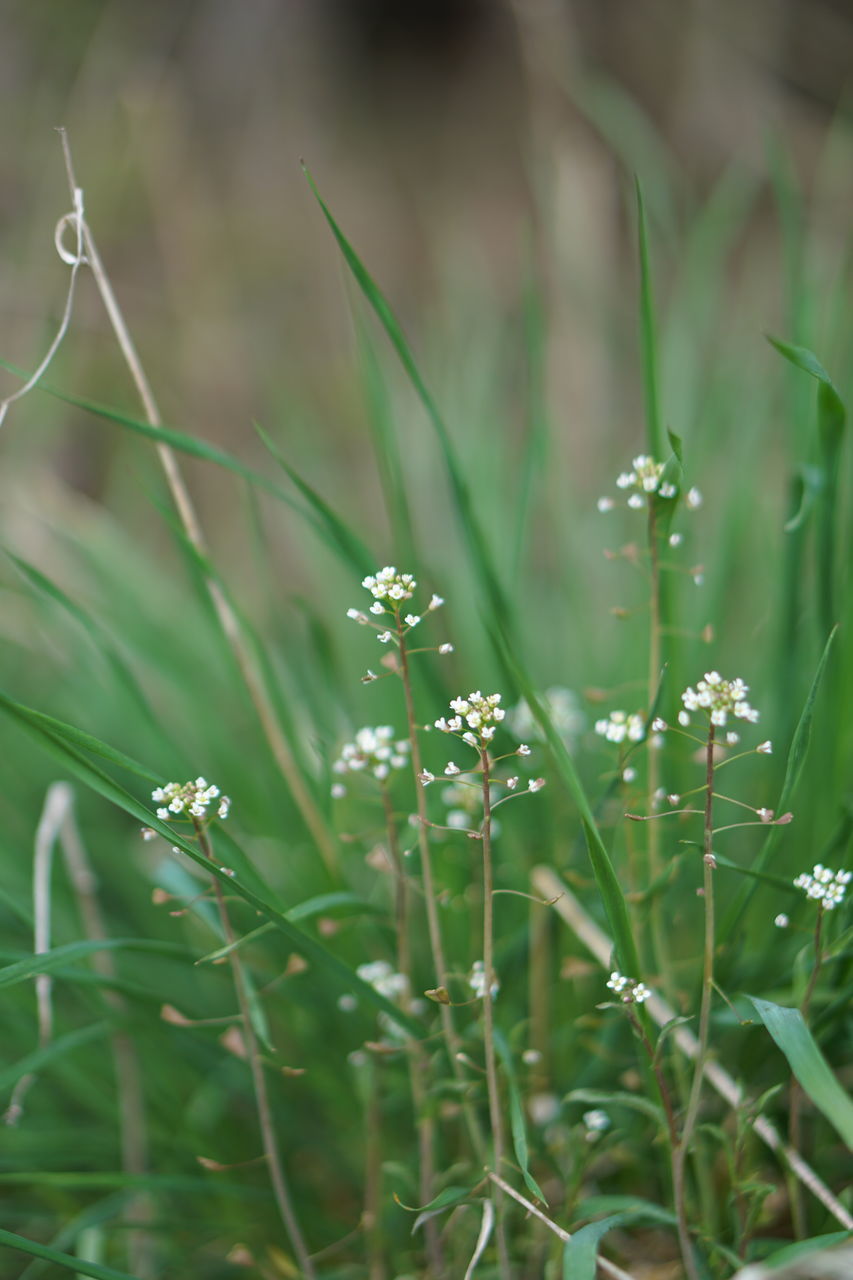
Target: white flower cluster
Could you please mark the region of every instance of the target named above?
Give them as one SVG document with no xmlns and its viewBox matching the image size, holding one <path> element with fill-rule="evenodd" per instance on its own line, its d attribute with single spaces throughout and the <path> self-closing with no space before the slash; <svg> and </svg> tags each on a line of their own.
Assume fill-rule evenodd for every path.
<svg viewBox="0 0 853 1280">
<path fill-rule="evenodd" d="M 494 737 L 496 725 L 505 718 L 506 712 L 500 707 L 501 697 L 499 693 L 484 695 L 479 690 L 471 693 L 466 698 L 458 697 L 450 701 L 450 709 L 456 713 L 450 718 L 442 717 L 435 721 L 435 727 L 443 732 L 458 734 L 465 742 L 474 747 L 478 747 L 487 743 Z"/>
<path fill-rule="evenodd" d="M 398 572 L 395 566 L 386 566 L 373 575 L 363 578 L 362 585 L 365 589 L 369 590 L 377 601 L 388 600 L 396 604 L 412 597 L 417 584 L 412 574 Z M 380 610 L 371 609 L 376 612 Z"/>
<path fill-rule="evenodd" d="M 636 982 L 631 978 L 625 976 L 615 970 L 611 974 L 606 986 L 618 996 L 622 1002 L 627 1004 L 634 1003 L 640 1004 L 646 1001 L 652 993 L 642 982 Z"/>
<path fill-rule="evenodd" d="M 484 961 L 476 960 L 473 965 L 467 981 L 476 998 L 484 999 L 486 994 L 486 979 Z M 495 975 L 491 985 L 491 999 L 495 1001 L 500 988 L 500 984 Z"/>
<path fill-rule="evenodd" d="M 381 995 L 390 1000 L 394 1000 L 407 994 L 409 989 L 409 984 L 406 975 L 395 971 L 387 961 L 380 960 L 363 964 L 357 967 L 356 972 L 358 977 L 371 986 Z"/>
<path fill-rule="evenodd" d="M 633 459 L 631 470 L 620 474 L 617 478 L 616 485 L 620 490 L 630 491 L 626 504 L 633 509 L 642 509 L 647 505 L 648 495 L 657 494 L 660 498 L 671 499 L 676 497 L 677 491 L 676 486 L 662 479 L 666 465 L 647 455 L 639 455 Z M 685 502 L 688 508 L 695 509 L 702 504 L 702 496 L 698 489 L 692 487 L 685 496 Z M 600 497 L 597 503 L 598 510 L 602 512 L 612 510 L 616 504 L 611 497 Z"/>
<path fill-rule="evenodd" d="M 846 887 L 853 877 L 853 873 L 841 870 L 834 872 L 820 864 L 815 864 L 812 874 L 802 873 L 793 881 L 794 886 L 804 890 L 808 898 L 816 900 L 823 909 L 831 910 L 841 903 L 845 895 Z"/>
<path fill-rule="evenodd" d="M 213 814 L 209 812 L 212 803 L 218 800 L 215 815 L 221 819 L 227 818 L 230 810 L 231 802 L 230 797 L 222 795 L 218 787 L 207 782 L 205 778 L 199 777 L 183 784 L 169 782 L 153 790 L 152 799 L 160 805 L 155 812 L 159 820 L 168 821 L 181 817 L 202 820 L 212 818 Z"/>
<path fill-rule="evenodd" d="M 644 718 L 637 713 L 629 714 L 622 710 L 617 710 L 610 713 L 609 717 L 600 719 L 595 724 L 595 732 L 609 741 L 620 744 L 626 739 L 633 742 L 640 742 L 644 736 Z"/>
<path fill-rule="evenodd" d="M 395 740 L 393 727 L 388 725 L 365 727 L 356 732 L 354 741 L 344 744 L 340 756 L 332 766 L 333 772 L 340 774 L 351 772 L 368 772 L 381 781 L 387 778 L 392 770 L 397 770 L 407 766 L 411 743 L 404 739 Z M 334 795 L 344 794 L 336 789 Z"/>
<path fill-rule="evenodd" d="M 703 710 L 708 712 L 712 725 L 725 727 L 729 715 L 754 723 L 758 721 L 760 715 L 745 698 L 749 687 L 739 678 L 732 681 L 724 680 L 716 670 L 705 674 L 704 679 L 698 682 L 696 689 L 688 687 L 682 696 L 683 710 L 678 713 L 679 724 L 686 725 L 690 723 L 689 711 Z"/>
</svg>

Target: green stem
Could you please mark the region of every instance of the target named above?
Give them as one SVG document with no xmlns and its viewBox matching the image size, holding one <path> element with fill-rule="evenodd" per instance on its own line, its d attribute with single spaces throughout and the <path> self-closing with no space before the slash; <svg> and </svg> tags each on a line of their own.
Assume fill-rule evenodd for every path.
<svg viewBox="0 0 853 1280">
<path fill-rule="evenodd" d="M 307 1280 L 315 1280 L 316 1273 L 310 1257 L 294 1210 L 276 1138 L 260 1052 L 252 1024 L 248 992 L 244 970 L 238 949 L 232 946 L 236 939 L 231 923 L 221 883 L 217 878 L 213 879 L 219 917 L 225 939 L 230 948 L 228 955 L 240 1014 L 241 1030 L 251 1073 L 262 1142 L 277 1206 L 301 1270 Z M 200 848 L 209 861 L 214 862 L 213 850 L 206 832 L 199 822 L 194 820 L 196 834 Z"/>
<path fill-rule="evenodd" d="M 708 1052 L 711 1007 L 714 984 L 714 913 L 713 880 L 714 861 L 712 844 L 713 838 L 713 788 L 715 725 L 710 722 L 706 747 L 706 792 L 703 841 L 703 889 L 704 921 L 703 979 L 699 1021 L 698 1050 L 695 1060 L 694 1073 L 679 1146 L 674 1163 L 676 1207 L 680 1245 L 685 1268 L 690 1280 L 699 1280 L 700 1276 L 687 1229 L 686 1208 L 685 1164 L 696 1125 Z"/>
<path fill-rule="evenodd" d="M 408 731 L 411 747 L 411 760 L 415 786 L 418 823 L 418 843 L 431 954 L 438 985 L 447 987 L 449 973 L 445 959 L 428 836 L 426 798 L 420 779 L 422 764 L 404 626 L 399 609 L 395 606 L 394 613 L 400 663 L 400 671 L 404 692 Z M 440 1003 L 439 1007 L 443 1035 L 455 1080 L 461 1087 L 467 1085 L 458 1056 L 461 1051 L 461 1042 L 456 1031 L 452 1011 L 449 1006 Z M 478 1122 L 466 1094 L 462 1093 L 462 1107 L 470 1138 L 477 1159 L 481 1164 L 485 1159 L 485 1142 Z"/>
<path fill-rule="evenodd" d="M 483 862 L 483 961 L 485 988 L 483 999 L 483 1032 L 494 1168 L 498 1175 L 502 1176 L 504 1149 L 503 1122 L 497 1071 L 497 1059 L 495 1050 L 492 987 L 497 981 L 494 964 L 493 868 L 491 846 L 490 760 L 487 747 L 483 745 L 480 750 L 483 804 L 482 844 Z M 496 1215 L 496 1232 L 502 1280 L 510 1280 L 511 1270 L 504 1219 L 504 1194 L 493 1182 L 492 1191 Z"/>
</svg>

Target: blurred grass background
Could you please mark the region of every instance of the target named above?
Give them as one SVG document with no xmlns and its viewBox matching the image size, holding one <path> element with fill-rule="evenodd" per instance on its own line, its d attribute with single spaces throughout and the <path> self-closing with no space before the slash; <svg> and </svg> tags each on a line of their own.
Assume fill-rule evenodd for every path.
<svg viewBox="0 0 853 1280">
<path fill-rule="evenodd" d="M 767 330 L 814 349 L 850 403 L 852 153 L 848 90 L 853 24 L 843 3 L 440 3 L 60 4 L 18 2 L 2 11 L 0 82 L 9 127 L 0 140 L 0 355 L 25 369 L 35 367 L 62 312 L 66 274 L 52 247 L 53 225 L 69 204 L 54 125 L 68 127 L 89 219 L 168 424 L 223 446 L 261 471 L 273 468 L 251 425 L 260 421 L 290 463 L 353 525 L 381 564 L 401 559 L 386 516 L 372 438 L 385 420 L 397 435 L 422 584 L 448 598 L 446 628 L 458 655 L 423 692 L 500 684 L 436 443 L 415 396 L 348 279 L 299 165 L 300 157 L 397 313 L 450 428 L 504 582 L 523 620 L 526 653 L 537 684 L 605 689 L 643 678 L 645 616 L 614 620 L 610 606 L 640 607 L 645 589 L 601 551 L 641 536 L 624 516 L 599 516 L 594 503 L 644 443 L 633 173 L 644 183 L 657 302 L 664 423 L 684 438 L 686 477 L 705 492 L 705 507 L 685 525 L 689 563 L 706 565 L 702 588 L 685 581 L 680 608 L 687 680 L 712 663 L 751 682 L 769 734 L 785 749 L 826 637 L 816 619 L 813 533 L 784 534 L 796 469 L 816 458 L 813 382 L 783 363 L 762 336 Z M 205 771 L 233 795 L 240 836 L 286 906 L 330 886 L 282 786 L 201 590 L 198 567 L 174 536 L 168 500 L 147 443 L 66 403 L 36 392 L 13 409 L 3 429 L 2 542 L 64 591 L 83 617 L 7 562 L 2 572 L 1 684 L 16 697 L 93 732 L 171 778 Z M 355 724 L 401 720 L 393 688 L 361 689 L 357 679 L 376 653 L 342 616 L 362 591 L 295 513 L 202 462 L 184 463 L 219 569 L 268 646 L 307 775 L 324 797 L 326 762 Z M 163 999 L 198 1017 L 229 1011 L 225 981 L 162 956 L 122 970 L 146 1047 L 146 1085 L 157 1171 L 195 1178 L 195 1154 L 236 1161 L 256 1154 L 241 1068 L 215 1044 L 159 1022 Z M 39 1179 L 42 1173 L 117 1169 L 110 1060 L 94 1053 L 56 1065 L 55 1088 L 32 1093 L 26 1124 L 5 1134 L 11 1189 L 2 1225 L 44 1240 L 79 1213 L 114 1215 L 109 1198 Z M 334 999 L 294 976 L 275 1020 L 283 1059 L 312 1064 L 293 1139 L 312 1237 L 325 1242 L 358 1218 L 357 1090 L 340 1087 L 341 1060 L 370 1030 L 342 1028 Z M 850 726 L 841 713 L 853 679 L 849 648 L 834 670 L 832 706 L 820 705 L 806 793 L 778 852 L 780 875 L 795 875 L 828 849 L 839 862 L 850 835 Z M 187 942 L 195 956 L 211 946 L 201 924 L 170 921 L 147 900 L 166 872 L 121 815 L 81 792 L 78 808 L 115 933 Z M 239 1175 L 247 1201 L 209 1178 L 161 1207 L 163 1239 L 201 1275 L 233 1274 L 222 1259 L 236 1232 L 262 1243 L 271 1217 L 260 1174 Z M 54 766 L 5 725 L 1 907 L 10 960 L 28 950 L 32 835 Z M 47 379 L 52 387 L 139 413 L 92 281 L 82 277 L 72 330 Z M 523 889 L 531 862 L 543 857 L 591 888 L 569 804 L 555 789 L 532 837 L 522 818 L 506 822 L 507 882 Z M 581 1019 L 600 996 L 598 976 L 561 985 L 553 1041 L 561 1087 L 595 1081 L 597 1059 L 568 1081 L 564 1064 L 601 1034 Z M 448 848 L 442 870 L 457 914 L 450 948 L 468 965 L 467 850 Z M 780 972 L 766 915 L 754 918 L 739 980 L 773 984 Z M 9 1014 L 10 1063 L 33 1047 L 32 995 L 19 987 Z M 67 1031 L 103 1016 L 100 994 L 79 977 L 62 1014 Z M 335 943 L 354 965 L 376 946 L 375 927 L 345 923 Z M 502 963 L 525 954 L 527 909 L 507 906 Z M 784 770 L 784 755 L 744 769 L 771 804 Z M 580 768 L 594 797 L 611 763 L 587 736 Z M 77 909 L 59 884 L 55 939 L 78 937 Z M 283 964 L 280 945 L 254 950 L 252 961 L 273 978 Z M 641 1166 L 626 1146 L 613 1159 L 626 1188 Z M 375 882 L 358 854 L 346 875 L 367 896 Z M 685 898 L 673 930 L 688 939 L 697 922 Z M 841 505 L 837 544 L 850 546 L 850 507 Z M 733 837 L 728 855 L 751 857 L 752 837 Z M 387 1224 L 401 1250 L 408 1223 Z M 717 637 L 710 651 L 698 635 L 709 622 Z M 850 1034 L 835 1031 L 840 1062 Z M 0 1275 L 21 1273 L 3 1256 Z"/>
</svg>

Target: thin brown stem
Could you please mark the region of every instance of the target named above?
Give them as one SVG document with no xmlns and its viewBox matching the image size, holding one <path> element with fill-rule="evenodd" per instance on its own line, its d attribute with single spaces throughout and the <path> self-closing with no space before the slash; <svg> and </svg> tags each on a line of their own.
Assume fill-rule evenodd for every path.
<svg viewBox="0 0 853 1280">
<path fill-rule="evenodd" d="M 482 837 L 483 871 L 483 962 L 485 990 L 483 996 L 483 1032 L 490 1122 L 495 1170 L 500 1172 L 503 1164 L 504 1148 L 503 1122 L 495 1051 L 492 989 L 497 980 L 494 964 L 494 915 L 493 896 L 494 892 L 491 833 L 490 763 L 487 746 L 481 746 L 480 751 L 483 809 Z M 504 1280 L 509 1280 L 511 1269 L 506 1236 L 504 1198 L 499 1188 L 493 1190 L 496 1218 L 496 1231 L 501 1275 Z"/>
<path fill-rule="evenodd" d="M 336 873 L 338 860 L 335 839 L 300 771 L 290 746 L 281 730 L 264 677 L 251 653 L 237 616 L 219 584 L 213 576 L 205 575 L 206 586 L 220 626 L 231 649 L 272 754 L 311 835 L 330 872 Z M 150 425 L 160 428 L 162 420 L 156 400 L 112 287 L 87 221 L 77 214 L 86 256 L 120 349 Z M 168 444 L 157 442 L 156 451 L 185 534 L 204 564 L 208 551 L 199 519 L 173 450 Z M 77 188 L 67 134 L 60 130 L 70 189 L 77 209 Z"/>
<path fill-rule="evenodd" d="M 278 1209 L 303 1275 L 309 1280 L 315 1280 L 316 1273 L 297 1220 L 277 1142 L 261 1056 L 252 1023 L 248 990 L 243 965 L 237 948 L 232 945 L 236 940 L 222 886 L 218 878 L 212 877 L 219 917 L 226 943 L 231 949 L 228 954 L 240 1014 L 241 1032 L 250 1069 L 263 1148 Z M 194 819 L 197 840 L 204 855 L 209 861 L 214 862 L 213 850 L 208 836 L 201 824 Z"/>
</svg>

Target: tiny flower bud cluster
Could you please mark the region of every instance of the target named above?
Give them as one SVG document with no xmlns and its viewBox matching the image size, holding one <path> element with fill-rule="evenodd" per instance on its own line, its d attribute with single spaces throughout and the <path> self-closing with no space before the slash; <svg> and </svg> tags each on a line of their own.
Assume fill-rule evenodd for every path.
<svg viewBox="0 0 853 1280">
<path fill-rule="evenodd" d="M 606 1131 L 611 1126 L 611 1119 L 603 1109 L 594 1109 L 583 1113 L 582 1119 L 586 1130 L 586 1139 L 591 1142 L 597 1140 L 602 1132 Z"/>
<path fill-rule="evenodd" d="M 616 484 L 619 489 L 630 492 L 626 504 L 633 509 L 641 509 L 646 506 L 649 499 L 648 495 L 656 494 L 662 499 L 672 499 L 676 497 L 677 490 L 675 485 L 662 479 L 666 465 L 647 455 L 640 455 L 633 459 L 632 470 L 622 473 L 617 477 Z M 698 489 L 691 488 L 685 496 L 687 508 L 694 509 L 701 505 L 702 497 Z M 597 506 L 599 511 L 604 512 L 614 509 L 615 501 L 609 497 L 598 498 Z"/>
<path fill-rule="evenodd" d="M 363 579 L 362 586 L 371 592 L 376 601 L 388 600 L 395 604 L 411 598 L 417 584 L 412 574 L 398 572 L 395 566 L 387 566 L 378 571 L 376 575 L 367 576 Z M 380 612 L 372 607 L 371 612 Z"/>
<path fill-rule="evenodd" d="M 626 739 L 633 742 L 640 742 L 644 736 L 644 720 L 639 714 L 629 714 L 621 710 L 617 710 L 610 713 L 609 717 L 598 720 L 595 724 L 595 732 L 609 741 L 620 744 Z"/>
<path fill-rule="evenodd" d="M 341 774 L 352 772 L 368 772 L 381 781 L 385 780 L 391 771 L 406 767 L 410 750 L 410 743 L 406 739 L 394 740 L 394 727 L 387 725 L 373 727 L 364 727 L 356 733 L 354 741 L 344 745 L 339 758 L 332 766 L 334 773 Z"/>
<path fill-rule="evenodd" d="M 649 998 L 651 991 L 641 982 L 636 982 L 631 978 L 625 976 L 615 970 L 611 974 L 606 986 L 617 995 L 623 1003 L 629 1004 L 634 1003 L 641 1004 Z"/>
<path fill-rule="evenodd" d="M 479 960 L 474 962 L 468 980 L 468 985 L 477 998 L 484 999 L 486 994 L 486 979 L 484 962 Z M 495 975 L 491 985 L 491 999 L 495 1001 L 500 988 L 500 984 Z"/>
<path fill-rule="evenodd" d="M 222 796 L 219 788 L 207 782 L 205 778 L 199 777 L 194 781 L 183 783 L 169 782 L 153 790 L 152 799 L 159 804 L 155 814 L 161 821 L 170 821 L 176 818 L 195 820 L 208 820 L 214 816 L 209 810 L 213 802 L 218 800 L 215 815 L 221 819 L 227 818 L 231 803 L 230 797 Z"/>
<path fill-rule="evenodd" d="M 844 898 L 847 886 L 853 877 L 853 873 L 841 870 L 834 872 L 820 864 L 815 864 L 812 874 L 802 873 L 794 881 L 794 886 L 803 890 L 808 898 L 816 900 L 824 910 L 834 909 Z"/>
<path fill-rule="evenodd" d="M 758 721 L 759 714 L 746 699 L 748 688 L 742 679 L 724 680 L 716 670 L 705 674 L 704 679 L 698 682 L 696 689 L 688 687 L 682 696 L 684 710 L 679 713 L 679 723 L 686 726 L 690 721 L 688 712 L 700 710 L 707 711 L 712 725 L 725 727 L 729 715 L 754 723 Z"/>
<path fill-rule="evenodd" d="M 496 725 L 505 718 L 505 711 L 500 707 L 501 697 L 499 693 L 484 696 L 479 690 L 471 693 L 465 698 L 459 697 L 451 700 L 450 709 L 456 713 L 450 718 L 442 717 L 435 721 L 435 727 L 443 732 L 458 734 L 469 745 L 476 747 L 486 744 L 494 737 Z"/>
</svg>

